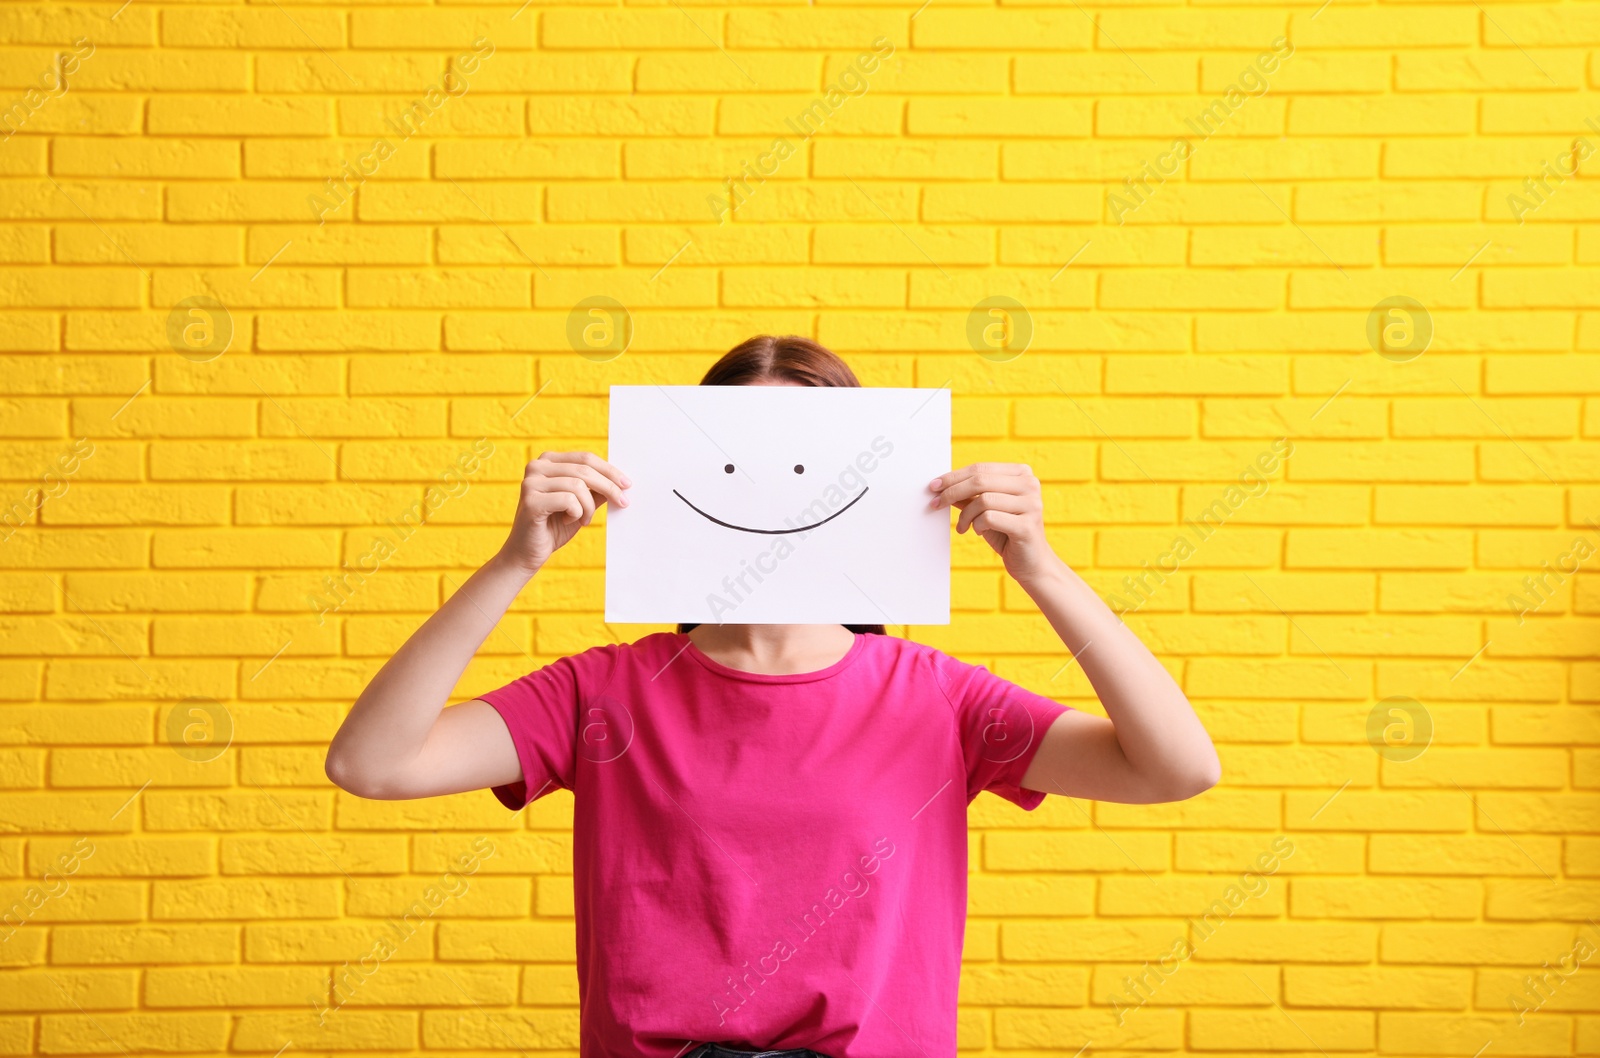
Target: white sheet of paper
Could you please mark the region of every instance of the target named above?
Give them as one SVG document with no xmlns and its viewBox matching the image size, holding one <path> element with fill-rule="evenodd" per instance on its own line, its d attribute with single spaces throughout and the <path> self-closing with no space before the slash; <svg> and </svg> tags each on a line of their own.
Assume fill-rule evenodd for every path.
<svg viewBox="0 0 1600 1058">
<path fill-rule="evenodd" d="M 775 386 L 613 386 L 610 390 L 609 460 L 631 479 L 628 508 L 607 508 L 605 619 L 616 622 L 949 624 L 950 511 L 929 509 L 931 479 L 951 469 L 951 408 L 948 389 Z"/>
</svg>

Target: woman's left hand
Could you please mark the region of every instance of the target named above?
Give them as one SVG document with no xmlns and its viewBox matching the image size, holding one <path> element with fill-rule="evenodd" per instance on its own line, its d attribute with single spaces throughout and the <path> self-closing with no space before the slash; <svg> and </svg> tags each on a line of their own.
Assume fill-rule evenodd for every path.
<svg viewBox="0 0 1600 1058">
<path fill-rule="evenodd" d="M 974 528 L 1000 556 L 1008 573 L 1020 583 L 1045 572 L 1057 559 L 1045 536 L 1041 483 L 1027 465 L 1010 463 L 976 463 L 944 474 L 931 482 L 930 489 L 936 494 L 930 505 L 934 508 L 954 507 L 961 511 L 956 527 L 959 534 Z"/>
</svg>

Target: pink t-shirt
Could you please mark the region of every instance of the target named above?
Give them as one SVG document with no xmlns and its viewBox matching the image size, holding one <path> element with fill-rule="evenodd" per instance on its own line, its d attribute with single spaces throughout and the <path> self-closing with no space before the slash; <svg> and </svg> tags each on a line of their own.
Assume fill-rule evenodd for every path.
<svg viewBox="0 0 1600 1058">
<path fill-rule="evenodd" d="M 885 635 L 859 634 L 843 659 L 819 671 L 787 675 L 751 674 L 716 663 L 680 633 L 656 633 L 631 644 L 599 646 L 555 662 L 483 696 L 505 719 L 521 762 L 525 781 L 493 791 L 513 810 L 559 786 L 575 792 L 574 877 L 582 1058 L 674 1058 L 698 1042 L 719 1042 L 743 1049 L 811 1048 L 834 1058 L 955 1058 L 957 993 L 966 911 L 967 804 L 985 789 L 1032 811 L 1045 795 L 1018 786 L 1044 732 L 1066 707 L 927 646 Z"/>
</svg>

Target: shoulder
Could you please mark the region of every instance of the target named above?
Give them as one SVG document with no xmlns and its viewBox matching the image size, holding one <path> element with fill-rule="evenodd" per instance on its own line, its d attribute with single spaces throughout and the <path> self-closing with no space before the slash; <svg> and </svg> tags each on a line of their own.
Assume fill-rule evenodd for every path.
<svg viewBox="0 0 1600 1058">
<path fill-rule="evenodd" d="M 953 706 L 968 686 L 988 671 L 982 667 L 962 661 L 930 645 L 891 635 L 869 635 L 873 652 L 890 665 L 916 678 L 931 681 Z"/>
<path fill-rule="evenodd" d="M 634 642 L 598 644 L 577 653 L 565 656 L 562 661 L 571 664 L 591 679 L 598 676 L 608 681 L 613 674 L 626 667 L 645 667 L 653 664 L 657 667 L 681 648 L 683 637 L 671 631 L 647 634 Z"/>
</svg>

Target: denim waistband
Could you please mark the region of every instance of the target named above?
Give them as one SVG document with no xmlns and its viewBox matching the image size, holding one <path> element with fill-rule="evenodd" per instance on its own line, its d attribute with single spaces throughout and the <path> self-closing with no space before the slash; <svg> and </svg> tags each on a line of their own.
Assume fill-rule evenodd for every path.
<svg viewBox="0 0 1600 1058">
<path fill-rule="evenodd" d="M 757 1051 L 735 1049 L 712 1043 L 705 1043 L 688 1052 L 683 1058 L 828 1058 L 818 1052 L 806 1049 L 763 1050 Z"/>
</svg>

